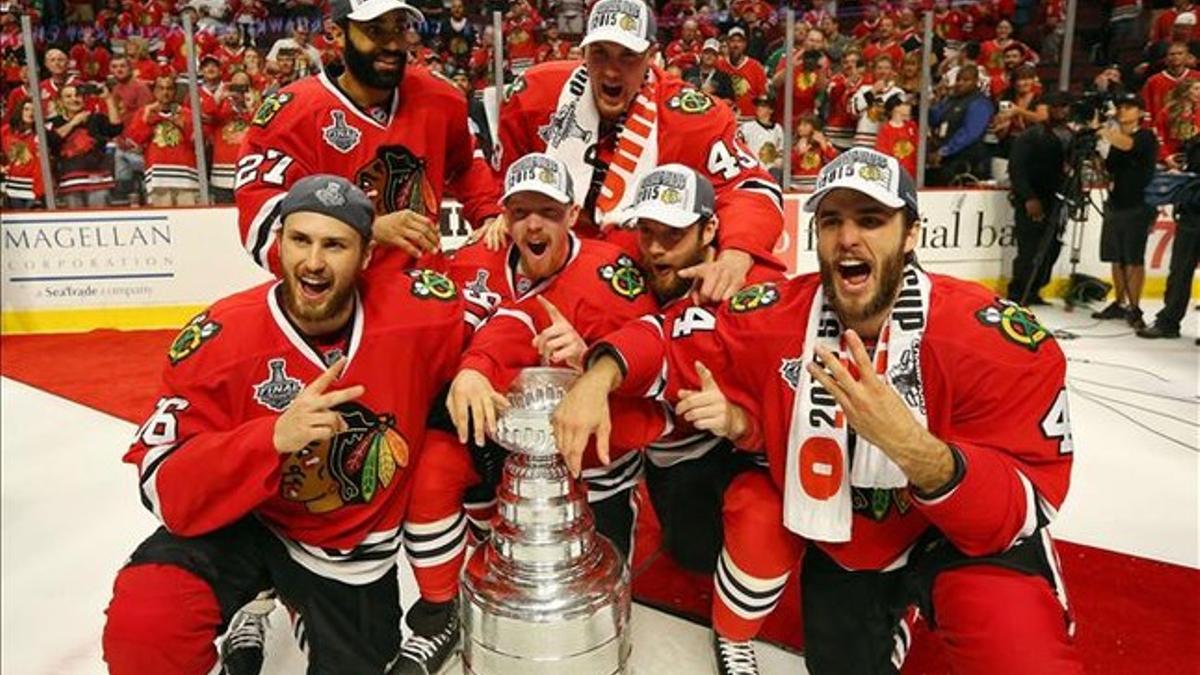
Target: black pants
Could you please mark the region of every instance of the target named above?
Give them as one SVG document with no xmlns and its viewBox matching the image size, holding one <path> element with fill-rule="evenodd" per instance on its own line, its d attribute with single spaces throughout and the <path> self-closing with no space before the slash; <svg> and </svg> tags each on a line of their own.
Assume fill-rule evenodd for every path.
<svg viewBox="0 0 1200 675">
<path fill-rule="evenodd" d="M 382 672 L 399 651 L 401 636 L 400 622 L 402 614 L 397 574 L 394 566 L 378 580 L 362 586 L 351 585 L 315 574 L 291 559 L 282 543 L 252 516 L 214 532 L 200 537 L 179 537 L 161 527 L 136 549 L 127 565 L 160 564 L 178 566 L 198 576 L 210 586 L 220 606 L 223 633 L 234 613 L 262 591 L 275 588 L 281 601 L 303 618 L 309 653 L 309 675 L 357 675 Z"/>
<path fill-rule="evenodd" d="M 1025 301 L 1038 295 L 1040 289 L 1050 282 L 1053 266 L 1061 250 L 1062 245 L 1056 233 L 1047 232 L 1054 227 L 1050 214 L 1058 208 L 1057 202 L 1045 201 L 1042 206 L 1045 216 L 1040 222 L 1032 220 L 1027 214 L 1023 203 L 1014 203 L 1014 232 L 1017 250 L 1007 294 L 1008 298 L 1015 301 Z M 1035 265 L 1038 253 L 1045 244 L 1046 249 L 1040 264 Z M 1028 298 L 1023 298 L 1027 285 L 1029 289 Z"/>
<path fill-rule="evenodd" d="M 756 467 L 753 454 L 735 451 L 730 443 L 722 443 L 698 458 L 682 461 L 668 467 L 656 467 L 651 460 L 646 462 L 646 478 L 649 495 L 662 529 L 662 547 L 682 567 L 695 572 L 712 573 L 724 542 L 722 509 L 724 493 L 732 480 L 741 472 Z"/>
<path fill-rule="evenodd" d="M 933 585 L 939 573 L 957 568 L 988 565 L 1014 570 L 1054 587 L 1053 565 L 1041 543 L 1041 533 L 1036 533 L 1005 552 L 992 556 L 970 558 L 957 550 L 940 532 L 931 529 L 915 546 L 906 567 L 890 572 L 845 570 L 816 545 L 810 544 L 805 553 L 801 576 L 802 615 L 804 620 L 805 667 L 814 675 L 894 675 L 900 671 L 892 656 L 899 638 L 907 651 L 908 635 L 899 627 L 910 605 L 916 605 L 932 629 L 938 628 L 933 599 Z"/>
<path fill-rule="evenodd" d="M 1178 329 L 1190 303 L 1192 283 L 1200 254 L 1200 214 L 1179 216 L 1176 220 L 1176 232 L 1173 244 L 1164 299 L 1165 305 L 1156 316 L 1155 323 L 1165 328 Z"/>
</svg>

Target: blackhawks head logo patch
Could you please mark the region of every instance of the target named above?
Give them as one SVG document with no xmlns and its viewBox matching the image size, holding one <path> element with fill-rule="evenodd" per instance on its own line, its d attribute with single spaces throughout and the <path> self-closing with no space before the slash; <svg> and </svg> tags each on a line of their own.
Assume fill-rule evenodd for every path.
<svg viewBox="0 0 1200 675">
<path fill-rule="evenodd" d="M 280 493 L 285 500 L 302 503 L 310 513 L 327 513 L 347 505 L 370 503 L 396 480 L 397 474 L 409 464 L 410 448 L 395 428 L 394 416 L 375 412 L 354 401 L 335 405 L 333 410 L 338 413 L 348 428 L 331 439 L 314 441 L 298 452 L 287 455 L 283 463 Z"/>
<path fill-rule="evenodd" d="M 628 300 L 632 300 L 646 292 L 646 286 L 640 270 L 636 267 L 632 259 L 624 255 L 620 255 L 615 264 L 604 265 L 598 269 L 599 276 L 607 282 L 612 290 L 618 295 Z"/>
<path fill-rule="evenodd" d="M 267 126 L 280 110 L 288 104 L 295 96 L 289 92 L 281 92 L 266 98 L 262 103 L 252 119 L 252 124 L 262 127 Z"/>
<path fill-rule="evenodd" d="M 996 298 L 993 303 L 977 311 L 975 315 L 982 325 L 995 327 L 1005 339 L 1033 351 L 1050 336 L 1048 330 L 1040 324 L 1034 314 L 1027 309 L 1006 299 Z"/>
<path fill-rule="evenodd" d="M 777 286 L 770 282 L 766 282 L 745 287 L 733 296 L 729 301 L 730 310 L 736 313 L 745 313 L 769 306 L 777 302 L 780 296 Z"/>
<path fill-rule="evenodd" d="M 176 365 L 194 353 L 207 341 L 213 337 L 220 331 L 221 327 L 219 323 L 208 319 L 207 311 L 196 316 L 183 327 L 170 346 L 168 352 L 168 356 L 171 364 Z"/>
<path fill-rule="evenodd" d="M 687 114 L 702 114 L 713 108 L 715 104 L 710 96 L 698 90 L 697 89 L 684 89 L 674 96 L 669 99 L 667 104 L 668 108 L 680 111 Z"/>
<path fill-rule="evenodd" d="M 418 269 L 407 272 L 413 280 L 411 291 L 414 296 L 424 299 L 435 299 L 445 301 L 452 300 L 456 295 L 456 289 L 452 280 L 436 271 L 425 269 Z"/>
</svg>

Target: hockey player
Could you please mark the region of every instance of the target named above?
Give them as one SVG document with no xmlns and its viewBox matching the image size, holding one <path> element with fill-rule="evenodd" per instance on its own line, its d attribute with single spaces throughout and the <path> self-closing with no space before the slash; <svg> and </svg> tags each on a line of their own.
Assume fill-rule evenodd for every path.
<svg viewBox="0 0 1200 675">
<path fill-rule="evenodd" d="M 394 673 L 435 672 L 458 641 L 456 600 L 467 537 L 467 516 L 463 511 L 464 493 L 480 481 L 496 486 L 504 456 L 485 440 L 485 432 L 491 432 L 509 382 L 507 366 L 578 363 L 588 340 L 595 340 L 655 308 L 655 302 L 633 260 L 608 242 L 580 239 L 570 231 L 579 211 L 566 164 L 536 152 L 520 159 L 507 169 L 503 212 L 512 229 L 513 241 L 506 251 L 490 252 L 480 243 L 461 249 L 452 261 L 450 276 L 465 280 L 464 297 L 496 312 L 478 334 L 490 347 L 467 350 L 446 402 L 455 433 L 430 432 L 427 451 L 417 467 L 412 500 L 405 526 L 405 547 L 423 598 L 409 615 L 423 617 L 425 641 L 406 646 L 400 658 L 410 663 Z M 661 434 L 663 422 L 661 407 L 631 398 L 617 413 L 621 429 L 612 441 L 614 460 L 605 467 L 593 461 L 582 473 L 598 528 L 627 555 L 632 545 L 634 488 L 642 470 L 641 447 Z"/>
<path fill-rule="evenodd" d="M 728 404 L 709 372 L 704 372 L 699 389 L 681 393 L 670 434 L 646 447 L 646 482 L 662 531 L 663 549 L 685 568 L 714 574 L 712 618 L 716 664 L 720 675 L 752 675 L 758 672 L 752 640 L 778 602 L 803 549 L 803 541 L 782 526 L 782 497 L 764 468 L 765 455 L 738 451 L 728 440 Z M 641 179 L 633 209 L 639 241 L 640 262 L 662 313 L 642 319 L 655 325 L 678 326 L 679 331 L 705 330 L 717 308 L 691 303 L 695 282 L 687 270 L 715 256 L 713 243 L 722 224 L 715 215 L 714 190 L 705 177 L 679 164 L 661 166 Z M 758 264 L 748 274 L 749 283 L 783 280 L 780 271 Z"/>
<path fill-rule="evenodd" d="M 376 213 L 367 196 L 342 177 L 318 175 L 299 180 L 277 206 L 283 225 L 278 242 L 281 278 L 225 298 L 191 321 L 170 346 L 159 400 L 124 459 L 139 468 L 142 501 L 163 523 L 135 552 L 117 576 L 103 637 L 105 659 L 111 673 L 208 673 L 216 661 L 213 640 L 240 606 L 271 586 L 305 622 L 311 673 L 381 673 L 400 648 L 400 608 L 396 558 L 415 465 L 422 455 L 427 411 L 455 371 L 461 349 L 478 321 L 445 278 L 425 270 L 359 283 L 372 256 L 371 229 Z"/>
<path fill-rule="evenodd" d="M 741 286 L 754 262 L 777 266 L 771 251 L 782 230 L 782 194 L 777 184 L 737 138 L 737 121 L 732 111 L 708 95 L 689 86 L 654 65 L 656 28 L 653 14 L 642 0 L 601 0 L 592 7 L 583 44 L 585 60 L 538 64 L 513 83 L 501 112 L 500 135 L 504 166 L 527 153 L 541 150 L 566 163 L 578 189 L 574 202 L 582 208 L 576 231 L 583 238 L 611 238 L 634 257 L 637 243 L 617 226 L 626 220 L 638 179 L 660 164 L 680 163 L 701 173 L 715 185 L 718 212 L 724 224 L 718 238 L 719 255 L 700 269 L 705 275 L 699 291 L 708 298 L 727 298 Z"/>
<path fill-rule="evenodd" d="M 921 271 L 912 256 L 919 237 L 916 189 L 895 159 L 869 149 L 852 149 L 826 167 L 805 209 L 815 213 L 820 273 L 745 288 L 724 305 L 709 323 L 662 327 L 636 322 L 593 349 L 587 370 L 555 413 L 555 433 L 569 462 L 597 429 L 604 434 L 607 394 L 644 392 L 666 374 L 660 386 L 670 402 L 701 384 L 696 362 L 708 369 L 740 413 L 731 415 L 730 436 L 743 448 L 765 448 L 775 484 L 783 494 L 783 521 L 787 528 L 815 543 L 807 551 L 801 580 L 807 669 L 817 675 L 898 672 L 908 649 L 905 609 L 914 602 L 943 640 L 954 671 L 965 673 L 1080 673 L 1071 620 L 1047 523 L 1067 496 L 1072 453 L 1062 351 L 1030 312 L 965 281 Z"/>
<path fill-rule="evenodd" d="M 298 178 L 317 172 L 334 172 L 354 182 L 373 198 L 378 216 L 372 234 L 381 245 L 370 274 L 396 274 L 419 255 L 438 250 L 438 216 L 443 190 L 446 185 L 463 201 L 467 220 L 477 225 L 498 214 L 498 190 L 492 173 L 482 159 L 476 159 L 467 120 L 467 102 L 463 94 L 448 81 L 419 66 L 406 65 L 405 34 L 411 23 L 422 21 L 421 13 L 401 0 L 332 0 L 330 5 L 331 35 L 344 56 L 344 69 L 339 76 L 323 73 L 301 80 L 266 99 L 254 117 L 243 145 L 234 184 L 242 241 L 255 262 L 278 274 L 278 263 L 273 245 L 279 229 L 278 203 Z"/>
</svg>

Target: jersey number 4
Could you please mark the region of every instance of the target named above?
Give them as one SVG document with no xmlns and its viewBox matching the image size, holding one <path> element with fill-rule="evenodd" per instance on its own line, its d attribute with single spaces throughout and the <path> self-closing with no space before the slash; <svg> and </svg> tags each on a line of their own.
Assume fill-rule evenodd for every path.
<svg viewBox="0 0 1200 675">
<path fill-rule="evenodd" d="M 700 307 L 689 307 L 674 322 L 672 328 L 672 338 L 686 337 L 697 331 L 713 331 L 716 327 L 716 320 L 714 315 L 707 310 Z"/>
<path fill-rule="evenodd" d="M 1067 396 L 1067 392 L 1063 387 L 1059 392 L 1040 424 L 1041 431 L 1046 438 L 1052 440 L 1057 440 L 1059 445 L 1058 450 L 1060 455 L 1073 453 L 1073 441 L 1072 437 Z"/>
</svg>

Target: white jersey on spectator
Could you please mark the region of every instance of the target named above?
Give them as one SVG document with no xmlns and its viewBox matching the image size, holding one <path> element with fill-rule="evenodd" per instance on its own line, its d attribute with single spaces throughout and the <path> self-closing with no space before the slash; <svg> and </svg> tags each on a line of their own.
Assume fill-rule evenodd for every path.
<svg viewBox="0 0 1200 675">
<path fill-rule="evenodd" d="M 763 164 L 768 167 L 779 167 L 782 163 L 784 140 L 783 130 L 780 124 L 774 122 L 772 126 L 765 126 L 755 118 L 741 122 L 739 126 L 739 133 L 750 151 Z"/>
</svg>

